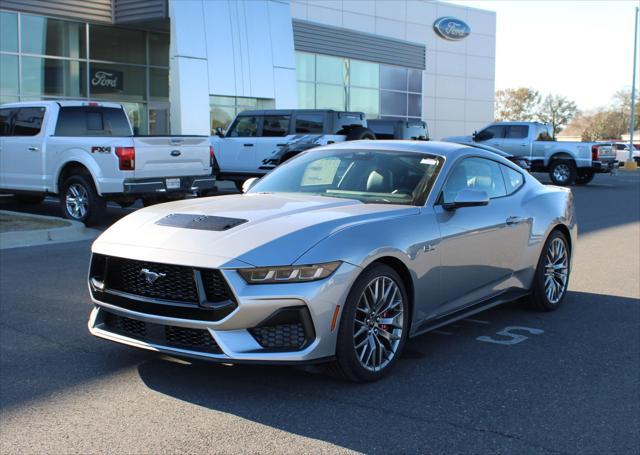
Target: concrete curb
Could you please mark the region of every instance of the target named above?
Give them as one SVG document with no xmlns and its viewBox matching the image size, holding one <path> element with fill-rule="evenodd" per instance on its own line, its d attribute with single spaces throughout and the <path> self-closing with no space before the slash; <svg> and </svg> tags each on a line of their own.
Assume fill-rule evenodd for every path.
<svg viewBox="0 0 640 455">
<path fill-rule="evenodd" d="M 84 224 L 79 222 L 64 219 L 72 225 L 57 228 L 20 231 L 15 231 L 0 233 L 0 250 L 13 248 L 35 246 L 95 239 L 101 232 L 98 230 L 86 228 Z M 59 220 L 60 218 L 17 212 L 1 210 L 0 213 L 11 215 L 40 219 L 44 219 Z"/>
</svg>

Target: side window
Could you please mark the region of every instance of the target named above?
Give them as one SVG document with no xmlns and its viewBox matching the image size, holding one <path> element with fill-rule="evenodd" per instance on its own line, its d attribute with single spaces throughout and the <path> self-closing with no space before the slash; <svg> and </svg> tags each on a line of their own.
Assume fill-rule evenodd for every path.
<svg viewBox="0 0 640 455">
<path fill-rule="evenodd" d="M 323 124 L 323 114 L 298 114 L 295 119 L 295 134 L 322 134 L 324 129 Z"/>
<path fill-rule="evenodd" d="M 493 161 L 482 158 L 467 158 L 455 165 L 454 169 L 450 173 L 444 187 L 442 197 L 444 203 L 450 203 L 454 201 L 457 194 L 463 189 L 472 189 L 486 191 L 490 199 L 504 196 L 507 194 L 503 177 L 500 169 L 501 165 Z"/>
<path fill-rule="evenodd" d="M 34 136 L 40 133 L 41 128 L 45 111 L 45 107 L 35 107 L 31 108 L 19 108 L 15 120 L 13 128 L 13 136 Z"/>
<path fill-rule="evenodd" d="M 476 136 L 476 141 L 483 141 L 500 138 L 504 138 L 505 131 L 505 127 L 502 125 L 493 125 L 479 132 Z"/>
<path fill-rule="evenodd" d="M 529 126 L 525 125 L 511 125 L 507 127 L 505 137 L 507 139 L 519 139 L 528 138 Z"/>
<path fill-rule="evenodd" d="M 507 166 L 500 165 L 503 175 L 506 188 L 507 195 L 510 195 L 517 191 L 524 183 L 524 179 L 523 175 L 519 172 Z"/>
<path fill-rule="evenodd" d="M 264 116 L 262 136 L 267 137 L 280 137 L 287 136 L 289 131 L 290 116 Z"/>
<path fill-rule="evenodd" d="M 93 137 L 115 136 L 122 137 L 128 137 L 132 135 L 130 127 L 124 110 L 117 108 L 73 106 L 68 106 L 60 108 L 55 135 L 60 136 Z"/>
<path fill-rule="evenodd" d="M 12 118 L 16 111 L 13 109 L 0 109 L 0 136 L 9 136 L 11 132 L 11 124 Z"/>
<path fill-rule="evenodd" d="M 255 116 L 239 116 L 229 130 L 228 136 L 233 137 L 255 137 L 257 136 L 259 117 Z"/>
<path fill-rule="evenodd" d="M 538 141 L 551 141 L 554 139 L 549 135 L 549 131 L 547 127 L 541 127 L 535 140 Z"/>
</svg>

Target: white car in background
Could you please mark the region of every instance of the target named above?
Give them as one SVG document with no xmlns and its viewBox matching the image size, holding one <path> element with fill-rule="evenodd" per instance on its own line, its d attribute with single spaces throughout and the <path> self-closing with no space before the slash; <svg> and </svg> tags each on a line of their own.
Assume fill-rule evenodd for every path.
<svg viewBox="0 0 640 455">
<path fill-rule="evenodd" d="M 629 159 L 629 145 L 630 144 L 626 143 L 619 142 L 614 144 L 616 152 L 616 159 L 620 166 L 624 166 L 625 162 Z M 633 155 L 633 159 L 640 165 L 640 150 L 634 145 Z"/>
</svg>

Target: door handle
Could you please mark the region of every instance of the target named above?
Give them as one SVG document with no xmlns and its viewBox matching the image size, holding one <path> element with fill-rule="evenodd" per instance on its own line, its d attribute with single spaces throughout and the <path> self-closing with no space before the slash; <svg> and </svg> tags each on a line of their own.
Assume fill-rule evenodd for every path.
<svg viewBox="0 0 640 455">
<path fill-rule="evenodd" d="M 516 225 L 522 223 L 526 221 L 526 219 L 521 217 L 515 216 L 511 216 L 506 219 L 506 224 L 512 226 L 512 225 Z"/>
<path fill-rule="evenodd" d="M 29 146 L 28 149 L 30 151 L 39 151 L 39 148 L 35 146 Z"/>
<path fill-rule="evenodd" d="M 245 142 L 244 147 L 252 147 L 255 145 L 250 143 L 246 143 Z"/>
</svg>

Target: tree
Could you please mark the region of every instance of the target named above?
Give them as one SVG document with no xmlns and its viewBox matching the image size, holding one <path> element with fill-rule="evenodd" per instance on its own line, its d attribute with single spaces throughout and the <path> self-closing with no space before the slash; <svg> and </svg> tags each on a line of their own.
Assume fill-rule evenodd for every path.
<svg viewBox="0 0 640 455">
<path fill-rule="evenodd" d="M 536 109 L 540 101 L 540 96 L 537 91 L 529 88 L 519 88 L 515 89 L 510 89 L 498 90 L 496 93 L 496 100 L 495 109 L 497 121 L 533 121 L 536 117 Z"/>
<path fill-rule="evenodd" d="M 577 114 L 577 106 L 574 102 L 561 95 L 547 95 L 537 108 L 537 119 L 542 122 L 551 124 L 553 128 L 554 136 L 558 134 Z"/>
</svg>

